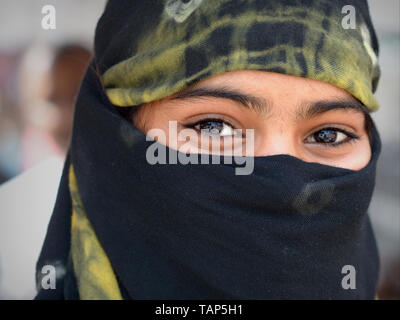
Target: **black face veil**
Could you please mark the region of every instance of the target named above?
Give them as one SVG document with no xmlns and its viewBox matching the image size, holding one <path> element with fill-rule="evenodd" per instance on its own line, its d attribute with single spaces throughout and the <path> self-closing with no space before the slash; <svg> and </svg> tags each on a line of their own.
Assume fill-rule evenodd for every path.
<svg viewBox="0 0 400 320">
<path fill-rule="evenodd" d="M 229 59 L 212 71 L 208 66 L 213 52 L 204 52 L 204 61 L 192 57 L 192 63 L 198 66 L 194 73 L 187 67 L 195 36 L 188 31 L 178 33 L 190 46 L 170 51 L 175 55 L 184 52 L 186 67 L 169 77 L 157 62 L 168 56 L 167 47 L 148 49 L 141 35 L 156 27 L 192 30 L 190 23 L 214 27 L 210 32 L 225 39 L 230 33 L 217 27 L 211 18 L 204 23 L 211 2 L 222 20 L 225 14 L 231 17 L 233 28 L 246 19 L 239 12 L 251 14 L 262 5 L 260 1 L 250 1 L 244 6 L 241 1 L 138 1 L 134 4 L 110 1 L 98 26 L 96 36 L 96 55 L 83 80 L 76 107 L 72 142 L 65 165 L 57 200 L 44 245 L 37 265 L 38 299 L 345 299 L 374 299 L 378 273 L 378 258 L 376 245 L 367 211 L 374 187 L 376 163 L 380 150 L 380 141 L 376 129 L 372 130 L 372 155 L 370 163 L 359 172 L 303 161 L 287 155 L 254 158 L 254 171 L 249 175 L 235 175 L 236 164 L 150 164 L 146 157 L 146 151 L 154 142 L 146 140 L 146 136 L 120 115 L 115 105 L 136 104 L 170 94 L 210 75 L 236 69 L 249 68 L 299 75 L 306 70 L 301 62 L 292 70 L 274 52 L 276 44 L 287 45 L 286 55 L 298 44 L 308 44 L 308 30 L 288 36 L 293 29 L 285 33 L 285 21 L 281 22 L 281 35 L 262 43 L 271 50 L 258 57 L 259 66 L 248 60 L 244 66 Z M 306 4 L 334 21 L 337 2 L 312 1 L 273 1 L 261 1 L 265 8 L 292 12 L 300 25 L 303 19 L 300 13 Z M 56 290 L 45 290 L 41 286 L 44 279 L 42 271 L 45 265 L 56 266 Z M 353 94 L 373 108 L 375 104 L 364 84 L 351 86 Z M 360 12 L 371 34 L 371 46 L 378 52 L 365 3 L 359 2 Z M 261 36 L 259 26 L 249 22 L 248 39 Z M 370 90 L 377 80 L 374 64 L 365 62 L 369 69 Z M 306 76 L 316 78 L 330 73 L 321 69 L 318 74 L 309 67 Z M 131 21 L 132 12 L 142 12 L 141 25 Z M 242 49 L 250 52 L 256 49 L 251 41 Z M 118 12 L 124 17 L 113 20 Z M 229 50 L 235 50 L 233 39 Z M 144 69 L 136 69 L 139 61 Z M 355 34 L 353 41 L 360 41 Z"/>
</svg>

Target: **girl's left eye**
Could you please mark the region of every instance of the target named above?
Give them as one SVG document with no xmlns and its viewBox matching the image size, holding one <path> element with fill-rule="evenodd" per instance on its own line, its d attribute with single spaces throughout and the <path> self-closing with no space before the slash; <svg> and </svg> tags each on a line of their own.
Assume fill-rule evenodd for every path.
<svg viewBox="0 0 400 320">
<path fill-rule="evenodd" d="M 305 139 L 305 142 L 310 143 L 315 143 L 329 145 L 333 146 L 342 144 L 358 138 L 355 134 L 350 133 L 343 130 L 340 130 L 336 128 L 324 128 L 314 133 Z"/>
</svg>

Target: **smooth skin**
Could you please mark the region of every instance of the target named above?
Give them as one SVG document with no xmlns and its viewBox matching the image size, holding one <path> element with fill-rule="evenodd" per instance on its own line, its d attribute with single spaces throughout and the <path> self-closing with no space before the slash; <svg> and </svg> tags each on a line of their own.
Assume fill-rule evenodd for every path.
<svg viewBox="0 0 400 320">
<path fill-rule="evenodd" d="M 140 106 L 133 120 L 133 124 L 142 131 L 148 134 L 155 128 L 163 130 L 166 134 L 167 139 L 164 143 L 168 145 L 169 121 L 176 120 L 178 132 L 188 128 L 194 129 L 201 140 L 201 132 L 206 132 L 213 136 L 231 136 L 245 144 L 245 129 L 254 129 L 254 156 L 270 156 L 280 154 L 287 154 L 308 162 L 313 162 L 355 170 L 360 170 L 368 164 L 371 156 L 370 142 L 366 128 L 366 120 L 365 107 L 348 92 L 331 84 L 311 79 L 263 71 L 241 70 L 224 73 L 208 78 L 178 93 L 160 100 Z M 186 142 L 182 141 L 178 143 L 178 149 Z M 242 129 L 241 133 L 237 134 L 237 129 Z"/>
</svg>

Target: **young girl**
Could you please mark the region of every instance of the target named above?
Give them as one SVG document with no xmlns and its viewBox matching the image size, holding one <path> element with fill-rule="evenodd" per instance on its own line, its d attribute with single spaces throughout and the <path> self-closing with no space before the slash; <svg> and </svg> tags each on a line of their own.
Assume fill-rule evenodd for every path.
<svg viewBox="0 0 400 320">
<path fill-rule="evenodd" d="M 378 274 L 378 254 L 367 211 L 374 185 L 376 163 L 381 141 L 368 113 L 379 108 L 374 96 L 379 76 L 377 60 L 378 46 L 365 1 L 295 0 L 291 1 L 229 0 L 169 0 L 124 2 L 110 0 L 96 29 L 95 56 L 83 81 L 76 106 L 73 136 L 52 219 L 37 267 L 38 299 L 374 299 Z M 46 270 L 55 269 L 56 279 L 53 290 Z"/>
</svg>

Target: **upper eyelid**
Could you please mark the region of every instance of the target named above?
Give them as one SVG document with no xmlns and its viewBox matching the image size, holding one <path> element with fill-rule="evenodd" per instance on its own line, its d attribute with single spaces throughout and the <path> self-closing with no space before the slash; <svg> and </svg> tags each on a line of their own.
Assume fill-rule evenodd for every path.
<svg viewBox="0 0 400 320">
<path fill-rule="evenodd" d="M 208 118 L 210 119 L 206 119 L 200 120 L 194 123 L 194 124 L 205 123 L 203 122 L 214 121 L 219 121 L 223 123 L 227 124 L 234 128 L 234 125 L 233 125 L 229 122 L 223 119 L 213 118 L 215 119 L 211 118 Z"/>
<path fill-rule="evenodd" d="M 234 119 L 232 120 L 234 121 L 229 121 L 231 120 L 226 118 L 229 117 L 225 115 L 211 114 L 204 114 L 204 118 L 200 119 L 192 120 L 190 120 L 186 123 L 184 123 L 184 126 L 191 126 L 196 124 L 199 123 L 207 121 L 217 120 L 228 124 L 234 128 L 243 128 L 244 126 L 238 121 Z M 194 117 L 203 116 L 200 114 L 198 115 L 192 117 Z M 234 123 L 236 122 L 237 124 Z"/>
<path fill-rule="evenodd" d="M 356 136 L 357 137 L 355 134 L 347 132 L 347 131 L 341 129 L 329 127 L 325 128 L 323 128 L 312 132 L 312 133 L 307 135 L 306 139 L 311 136 L 323 130 L 335 130 L 346 135 L 350 137 Z"/>
<path fill-rule="evenodd" d="M 345 129 L 339 127 L 331 126 L 325 126 L 317 129 L 314 129 L 313 133 L 314 132 L 318 132 L 322 130 L 326 130 L 329 129 L 338 131 L 343 133 L 350 134 L 354 134 Z"/>
<path fill-rule="evenodd" d="M 344 133 L 359 136 L 356 134 L 357 130 L 356 129 L 347 125 L 344 125 L 332 123 L 327 123 L 315 127 L 307 132 L 307 136 L 324 129 L 332 129 L 337 130 Z M 346 127 L 350 128 L 348 129 L 344 128 Z"/>
</svg>

